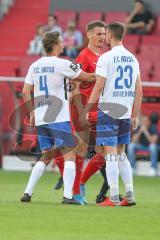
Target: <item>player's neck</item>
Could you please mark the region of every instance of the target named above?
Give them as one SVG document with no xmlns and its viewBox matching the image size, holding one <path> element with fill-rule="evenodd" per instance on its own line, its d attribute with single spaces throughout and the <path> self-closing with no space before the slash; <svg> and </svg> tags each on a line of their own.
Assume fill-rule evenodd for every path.
<svg viewBox="0 0 160 240">
<path fill-rule="evenodd" d="M 121 41 L 113 41 L 111 44 L 111 49 L 114 47 L 118 46 L 122 46 L 123 45 Z"/>
<path fill-rule="evenodd" d="M 91 46 L 89 43 L 88 47 L 92 53 L 93 52 L 95 55 L 99 56 L 100 54 L 100 48 L 98 48 L 94 46 Z"/>
<path fill-rule="evenodd" d="M 48 57 L 54 57 L 52 56 L 59 57 L 59 53 L 58 55 L 57 51 L 53 51 L 53 52 L 47 54 Z"/>
</svg>

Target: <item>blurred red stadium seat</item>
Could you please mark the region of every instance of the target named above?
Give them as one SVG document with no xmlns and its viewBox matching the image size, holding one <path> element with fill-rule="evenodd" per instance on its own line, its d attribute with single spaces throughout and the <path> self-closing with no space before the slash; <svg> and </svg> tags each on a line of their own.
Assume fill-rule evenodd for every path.
<svg viewBox="0 0 160 240">
<path fill-rule="evenodd" d="M 124 21 L 126 18 L 128 14 L 126 13 L 128 12 L 109 12 L 105 14 L 105 20 L 103 20 L 107 23 L 114 22 L 112 21 L 124 22 Z"/>
<path fill-rule="evenodd" d="M 152 81 L 156 82 L 160 82 L 160 66 L 159 62 L 156 62 L 154 65 L 154 69 L 153 74 Z"/>
<path fill-rule="evenodd" d="M 138 49 L 139 51 L 140 40 L 140 36 L 138 35 L 126 35 L 124 38 L 123 42 L 125 47 L 134 54 L 137 53 Z"/>
<path fill-rule="evenodd" d="M 73 10 L 57 10 L 53 13 L 56 15 L 58 19 L 58 24 L 63 30 L 64 31 L 67 29 L 68 21 L 73 19 L 76 20 L 76 16 L 77 16 L 75 11 Z"/>
<path fill-rule="evenodd" d="M 154 34 L 160 35 L 160 15 L 158 16 L 157 17 L 156 22 L 156 26 L 154 32 Z"/>
<path fill-rule="evenodd" d="M 142 45 L 159 45 L 160 43 L 160 36 L 156 35 L 151 35 L 147 36 L 143 36 L 142 39 Z"/>
<path fill-rule="evenodd" d="M 141 50 L 139 54 L 139 58 L 142 59 L 150 59 L 148 60 L 152 61 L 153 65 L 158 61 L 160 61 L 160 44 L 159 46 L 149 45 L 142 45 L 141 48 Z"/>
<path fill-rule="evenodd" d="M 0 21 L 0 47 L 1 45 L 0 52 L 0 58 L 4 57 L 9 59 L 12 58 L 19 58 L 20 61 L 26 55 L 27 49 L 29 45 L 29 41 L 33 38 L 36 26 L 40 23 L 45 23 L 47 20 L 49 0 L 39 0 L 35 1 L 29 0 L 26 1 L 16 0 L 13 6 L 10 10 L 8 14 Z M 15 76 L 14 71 L 15 65 L 11 66 L 9 62 L 7 68 L 7 65 L 0 66 L 0 75 Z"/>
<path fill-rule="evenodd" d="M 151 79 L 152 64 L 153 63 L 149 60 L 142 60 L 144 61 L 139 61 L 140 65 L 140 69 L 141 77 L 142 81 L 150 81 Z"/>
<path fill-rule="evenodd" d="M 20 76 L 25 77 L 31 64 L 39 58 L 41 57 L 38 56 L 26 56 L 25 58 L 24 56 L 21 62 L 19 70 L 20 70 Z"/>
<path fill-rule="evenodd" d="M 157 63 L 156 62 L 160 60 L 160 53 L 159 55 L 160 49 L 160 36 L 151 35 L 149 36 L 143 36 L 142 39 L 142 43 L 140 47 L 140 50 L 139 55 L 141 59 L 148 59 L 153 62 L 153 65 Z"/>
<path fill-rule="evenodd" d="M 20 64 L 20 60 L 19 59 L 15 60 L 17 59 L 10 60 L 8 59 L 6 60 L 2 58 L 0 58 L 0 76 L 15 76 L 16 74 L 16 72 L 19 68 Z"/>
<path fill-rule="evenodd" d="M 84 33 L 86 32 L 86 24 L 91 21 L 96 20 L 102 20 L 102 14 L 101 12 L 85 11 L 84 12 L 80 12 L 79 14 L 79 18 L 78 27 L 81 32 Z"/>
</svg>

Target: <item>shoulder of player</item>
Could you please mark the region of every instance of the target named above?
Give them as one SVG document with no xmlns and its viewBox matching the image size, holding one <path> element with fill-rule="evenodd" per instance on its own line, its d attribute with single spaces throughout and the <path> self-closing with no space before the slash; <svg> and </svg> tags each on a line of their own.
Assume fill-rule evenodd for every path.
<svg viewBox="0 0 160 240">
<path fill-rule="evenodd" d="M 82 58 L 80 57 L 84 58 L 82 57 L 87 58 L 88 58 L 89 52 L 88 48 L 84 48 L 79 54 L 77 58 Z"/>
<path fill-rule="evenodd" d="M 67 59 L 61 58 L 59 58 L 59 63 L 58 61 L 57 67 L 62 70 L 63 69 L 68 70 L 66 69 L 71 70 L 75 71 L 73 72 L 78 72 L 80 70 L 80 66 L 74 62 L 71 61 Z"/>
<path fill-rule="evenodd" d="M 57 58 L 56 65 L 57 66 L 61 68 L 63 66 L 69 65 L 73 63 L 69 60 L 64 58 Z"/>
<path fill-rule="evenodd" d="M 33 62 L 30 66 L 30 68 L 36 67 L 38 65 L 43 61 L 43 57 L 40 58 Z"/>
<path fill-rule="evenodd" d="M 37 60 L 30 65 L 29 70 L 30 72 L 32 70 L 38 65 L 39 59 Z"/>
<path fill-rule="evenodd" d="M 125 50 L 127 53 L 128 54 L 134 59 L 134 61 L 138 63 L 139 62 L 136 56 L 126 48 L 125 49 Z"/>
<path fill-rule="evenodd" d="M 135 62 L 139 64 L 139 62 L 137 58 L 133 53 L 129 51 L 130 54 L 134 60 L 134 62 Z"/>
<path fill-rule="evenodd" d="M 87 51 L 83 51 L 86 49 L 82 50 L 78 56 L 76 57 L 75 62 L 82 64 L 86 63 L 85 64 L 88 62 L 89 58 Z"/>
<path fill-rule="evenodd" d="M 85 48 L 84 49 L 80 51 L 79 55 L 83 55 L 87 53 L 88 53 L 88 48 L 87 47 Z"/>
</svg>

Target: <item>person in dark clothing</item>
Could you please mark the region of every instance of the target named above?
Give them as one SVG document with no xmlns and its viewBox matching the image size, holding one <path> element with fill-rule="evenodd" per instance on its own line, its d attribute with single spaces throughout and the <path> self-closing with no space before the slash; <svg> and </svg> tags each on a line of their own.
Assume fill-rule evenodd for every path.
<svg viewBox="0 0 160 240">
<path fill-rule="evenodd" d="M 152 31 L 155 25 L 155 20 L 151 11 L 147 10 L 143 1 L 141 0 L 136 0 L 134 3 L 134 7 L 133 9 L 126 19 L 125 22 L 126 29 L 127 29 L 129 34 L 139 34 L 141 35 L 146 34 L 150 34 Z"/>
<path fill-rule="evenodd" d="M 150 170 L 149 175 L 152 176 L 156 175 L 157 170 L 158 152 L 158 144 L 157 146 L 158 140 L 158 132 L 157 125 L 152 123 L 149 117 L 147 116 L 143 116 L 141 120 L 141 123 L 137 130 L 134 133 L 132 137 L 132 141 L 128 146 L 128 151 L 127 149 L 129 159 L 133 170 L 136 168 L 136 159 L 135 154 L 136 156 L 136 151 L 143 150 L 148 150 L 150 153 L 151 166 Z"/>
</svg>

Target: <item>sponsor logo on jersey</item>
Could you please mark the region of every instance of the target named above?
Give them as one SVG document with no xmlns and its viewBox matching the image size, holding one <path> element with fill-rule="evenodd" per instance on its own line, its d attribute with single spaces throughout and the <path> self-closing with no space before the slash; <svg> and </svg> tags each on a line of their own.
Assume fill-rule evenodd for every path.
<svg viewBox="0 0 160 240">
<path fill-rule="evenodd" d="M 74 72 L 78 72 L 80 68 L 77 64 L 73 63 L 71 63 L 70 67 Z"/>
</svg>

